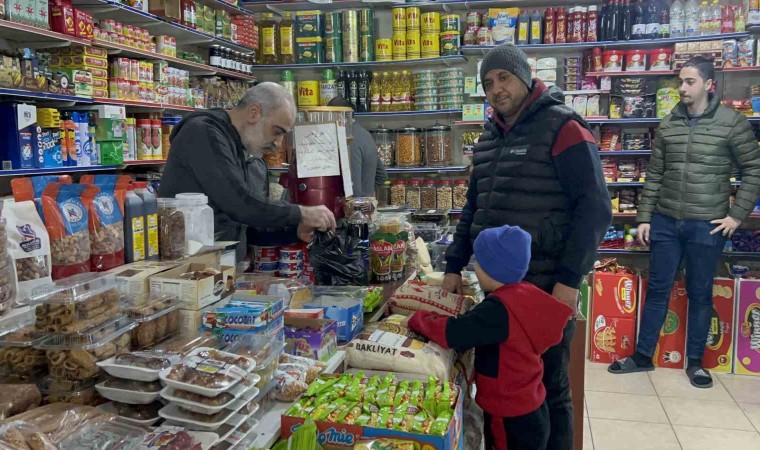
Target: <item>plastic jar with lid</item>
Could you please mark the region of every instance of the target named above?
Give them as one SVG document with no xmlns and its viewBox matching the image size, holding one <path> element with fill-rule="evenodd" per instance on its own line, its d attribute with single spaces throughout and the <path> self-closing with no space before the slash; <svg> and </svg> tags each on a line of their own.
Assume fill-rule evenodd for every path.
<svg viewBox="0 0 760 450">
<path fill-rule="evenodd" d="M 394 180 L 391 187 L 390 196 L 390 206 L 401 206 L 405 205 L 406 199 L 406 182 L 403 180 Z"/>
<path fill-rule="evenodd" d="M 421 209 L 436 209 L 436 189 L 435 180 L 427 180 L 422 183 L 421 190 L 420 205 Z"/>
<path fill-rule="evenodd" d="M 421 205 L 421 180 L 410 180 L 406 189 L 406 203 L 409 208 L 414 209 L 420 209 Z"/>
<path fill-rule="evenodd" d="M 185 227 L 184 214 L 178 208 L 178 200 L 169 198 L 158 198 L 159 242 L 159 251 L 160 259 L 164 261 L 171 260 L 175 260 L 183 257 L 185 252 Z"/>
<path fill-rule="evenodd" d="M 396 141 L 396 162 L 399 167 L 419 167 L 422 163 L 422 151 L 420 129 L 409 126 L 397 130 Z"/>
<path fill-rule="evenodd" d="M 197 252 L 203 245 L 213 245 L 214 241 L 214 214 L 212 209 L 208 204 L 208 196 L 198 193 L 183 193 L 175 195 L 178 202 L 178 210 L 182 212 L 184 216 L 185 230 L 185 251 L 190 254 Z"/>
<path fill-rule="evenodd" d="M 453 209 L 463 209 L 467 201 L 468 180 L 462 179 L 460 180 L 456 180 L 453 189 L 453 201 L 452 203 Z"/>
<path fill-rule="evenodd" d="M 451 144 L 451 129 L 449 126 L 437 124 L 425 130 L 425 136 L 424 147 L 426 154 L 427 165 L 431 167 L 441 167 L 450 165 L 452 157 Z"/>
<path fill-rule="evenodd" d="M 377 187 L 376 192 L 376 197 L 378 209 L 379 208 L 387 207 L 391 205 L 391 181 L 386 180 L 382 185 Z"/>
<path fill-rule="evenodd" d="M 392 133 L 390 129 L 382 127 L 369 131 L 372 135 L 377 147 L 378 157 L 385 167 L 392 167 L 394 164 L 394 141 Z"/>
<path fill-rule="evenodd" d="M 447 210 L 452 209 L 452 188 L 450 180 L 442 180 L 438 182 L 436 200 L 438 209 L 443 209 Z"/>
</svg>

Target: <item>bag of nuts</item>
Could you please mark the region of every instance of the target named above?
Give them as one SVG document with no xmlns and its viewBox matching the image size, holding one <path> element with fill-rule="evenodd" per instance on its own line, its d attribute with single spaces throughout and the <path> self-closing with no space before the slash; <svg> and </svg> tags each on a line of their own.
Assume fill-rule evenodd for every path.
<svg viewBox="0 0 760 450">
<path fill-rule="evenodd" d="M 39 286 L 51 283 L 50 246 L 48 234 L 33 201 L 13 202 L 7 201 L 2 211 L 2 216 L 6 221 L 6 228 L 8 239 L 8 253 L 13 262 L 12 266 L 13 276 L 12 285 L 15 285 L 16 302 L 20 304 L 28 304 L 33 289 Z"/>
<path fill-rule="evenodd" d="M 126 175 L 84 175 L 80 180 L 81 184 L 95 185 L 101 191 L 95 196 L 90 212 L 91 217 L 89 222 L 90 252 L 91 267 L 93 271 L 105 271 L 125 264 L 124 243 L 124 205 L 130 177 Z"/>
<path fill-rule="evenodd" d="M 90 245 L 88 225 L 90 216 L 89 212 L 94 198 L 99 193 L 99 188 L 91 185 L 50 183 L 44 191 L 41 199 L 45 224 L 50 238 L 52 267 L 52 278 L 55 280 L 90 271 Z"/>
<path fill-rule="evenodd" d="M 39 215 L 44 221 L 44 217 L 41 204 L 41 199 L 44 189 L 51 183 L 72 184 L 72 179 L 70 175 L 63 175 L 59 176 L 53 175 L 42 176 L 23 178 L 16 178 L 11 180 L 11 186 L 14 198 L 16 202 L 29 201 L 34 201 Z"/>
</svg>

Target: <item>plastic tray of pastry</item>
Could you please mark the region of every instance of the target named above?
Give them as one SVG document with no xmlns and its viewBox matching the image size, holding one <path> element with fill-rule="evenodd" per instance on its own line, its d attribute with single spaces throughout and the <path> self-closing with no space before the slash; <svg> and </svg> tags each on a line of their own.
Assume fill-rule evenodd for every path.
<svg viewBox="0 0 760 450">
<path fill-rule="evenodd" d="M 120 296 L 115 275 L 109 274 L 83 273 L 48 284 L 34 289 L 30 301 L 35 308 L 37 329 L 51 333 L 58 333 L 69 334 L 78 333 L 106 322 L 119 315 L 120 305 Z"/>
<path fill-rule="evenodd" d="M 61 380 L 47 375 L 39 384 L 39 388 L 42 395 L 42 404 L 61 403 L 70 403 L 84 405 L 97 405 L 101 400 L 96 391 L 92 380 L 83 381 L 69 380 Z"/>
<path fill-rule="evenodd" d="M 131 333 L 132 349 L 145 349 L 176 335 L 179 331 L 180 325 L 180 309 L 183 303 L 175 295 L 159 294 L 142 294 L 125 301 L 122 311 L 129 318 L 139 324 Z"/>
<path fill-rule="evenodd" d="M 259 423 L 258 419 L 251 416 L 244 421 L 237 429 L 233 429 L 224 436 L 218 440 L 216 445 L 214 446 L 214 450 L 223 450 L 243 448 L 252 448 L 256 436 L 256 429 Z"/>
<path fill-rule="evenodd" d="M 274 335 L 260 334 L 255 334 L 247 335 L 242 339 L 236 341 L 221 348 L 221 350 L 250 358 L 256 361 L 257 368 L 270 361 L 274 354 L 279 356 L 285 344 L 285 340 L 284 333 L 275 332 Z"/>
<path fill-rule="evenodd" d="M 215 397 L 222 393 L 227 392 L 244 379 L 248 383 L 247 375 L 256 368 L 256 363 L 254 359 L 206 347 L 201 347 L 194 350 L 178 364 L 170 368 L 165 369 L 158 375 L 163 383 L 174 388 L 191 392 L 210 397 Z M 254 385 L 259 381 L 257 380 L 250 385 Z"/>
<path fill-rule="evenodd" d="M 94 449 L 129 449 L 136 448 L 139 443 L 146 437 L 147 433 L 144 429 L 123 423 L 109 421 L 104 419 L 97 419 L 85 423 L 83 426 L 58 443 L 58 448 L 83 450 Z"/>
<path fill-rule="evenodd" d="M 162 388 L 161 383 L 157 381 L 149 382 L 143 382 L 131 380 L 125 380 L 117 378 L 110 378 L 101 382 L 95 386 L 100 395 L 109 400 L 129 404 L 144 405 L 152 403 L 160 398 L 160 392 Z"/>
<path fill-rule="evenodd" d="M 145 382 L 155 381 L 159 379 L 159 373 L 163 370 L 179 362 L 181 358 L 177 355 L 163 355 L 147 352 L 133 352 L 120 354 L 103 361 L 99 361 L 97 365 L 113 377 Z"/>
<path fill-rule="evenodd" d="M 158 412 L 164 405 L 159 401 L 144 405 L 135 405 L 111 401 L 99 406 L 100 409 L 108 413 L 118 416 L 118 420 L 134 425 L 143 426 L 149 426 L 161 419 Z"/>
<path fill-rule="evenodd" d="M 215 432 L 221 436 L 215 445 L 219 445 L 231 438 L 236 432 L 242 432 L 246 433 L 251 429 L 245 424 L 249 421 L 254 420 L 253 417 L 258 411 L 259 407 L 257 403 L 252 401 L 244 408 L 234 415 Z M 259 423 L 256 421 L 255 423 L 251 424 L 254 428 Z M 241 431 L 241 427 L 246 428 Z"/>
<path fill-rule="evenodd" d="M 92 378 L 98 374 L 99 369 L 96 363 L 121 353 L 128 352 L 130 342 L 128 332 L 136 325 L 133 321 L 121 317 L 84 332 L 70 335 L 53 334 L 36 344 L 36 348 L 45 350 L 50 374 L 60 379 L 81 380 Z"/>
<path fill-rule="evenodd" d="M 212 415 L 196 413 L 183 408 L 179 404 L 172 403 L 162 408 L 159 412 L 160 416 L 171 423 L 184 426 L 189 430 L 216 432 L 220 435 L 224 434 L 217 432 L 222 426 L 227 426 L 233 429 L 237 428 L 249 415 L 253 415 L 258 409 L 258 406 L 254 399 L 247 402 L 241 401 L 236 401 L 236 409 L 226 409 Z M 238 413 L 246 406 L 246 414 Z M 249 412 L 253 409 L 253 413 Z"/>
<path fill-rule="evenodd" d="M 161 394 L 162 398 L 178 405 L 185 409 L 197 413 L 210 415 L 218 413 L 225 409 L 239 409 L 239 402 L 247 402 L 256 398 L 259 393 L 259 389 L 253 383 L 257 376 L 253 374 L 249 374 L 248 377 L 251 381 L 251 385 L 244 383 L 239 384 L 229 391 L 213 398 L 204 396 L 190 392 L 174 389 L 167 386 L 162 389 Z"/>
<path fill-rule="evenodd" d="M 218 343 L 217 337 L 203 334 L 195 336 L 178 336 L 167 340 L 149 349 L 152 353 L 164 355 L 178 355 L 183 358 L 198 348 L 203 347 L 216 347 Z"/>
<path fill-rule="evenodd" d="M 44 339 L 46 335 L 36 330 L 34 326 L 35 320 L 32 312 L 28 312 L 19 317 L 17 321 L 0 329 L 0 368 L 16 373 L 32 373 L 46 367 L 45 351 L 33 348 Z"/>
</svg>

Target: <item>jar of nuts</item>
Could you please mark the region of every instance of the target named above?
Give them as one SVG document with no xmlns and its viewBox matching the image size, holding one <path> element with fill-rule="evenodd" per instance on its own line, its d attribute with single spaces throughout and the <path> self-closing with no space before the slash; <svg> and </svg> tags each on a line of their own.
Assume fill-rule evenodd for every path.
<svg viewBox="0 0 760 450">
<path fill-rule="evenodd" d="M 460 179 L 461 180 L 456 180 L 453 189 L 453 209 L 463 209 L 465 205 L 467 200 L 468 180 Z"/>
<path fill-rule="evenodd" d="M 163 198 L 158 198 L 159 240 L 159 252 L 161 260 L 174 260 L 182 258 L 185 252 L 185 221 L 183 212 L 178 209 L 178 201 L 175 199 Z"/>
<path fill-rule="evenodd" d="M 399 167 L 418 167 L 422 165 L 422 147 L 421 143 L 420 129 L 408 126 L 397 131 L 396 140 L 396 162 Z"/>
<path fill-rule="evenodd" d="M 440 180 L 438 184 L 436 195 L 437 205 L 438 209 L 442 209 L 447 210 L 452 209 L 452 191 L 451 180 Z"/>
<path fill-rule="evenodd" d="M 436 196 L 437 194 L 435 180 L 427 180 L 422 184 L 421 189 L 421 209 L 436 209 Z"/>
<path fill-rule="evenodd" d="M 425 130 L 425 134 L 424 147 L 427 159 L 427 165 L 431 167 L 440 167 L 450 165 L 452 157 L 451 142 L 451 127 L 444 125 L 439 125 L 437 122 L 434 126 Z"/>
<path fill-rule="evenodd" d="M 414 209 L 419 209 L 421 206 L 421 180 L 411 180 L 408 184 L 406 191 L 406 203 L 409 208 Z"/>
<path fill-rule="evenodd" d="M 370 131 L 371 135 L 372 135 L 377 147 L 378 157 L 385 167 L 391 167 L 395 164 L 394 157 L 394 142 L 391 130 L 383 127 L 378 128 Z"/>
<path fill-rule="evenodd" d="M 406 182 L 403 180 L 394 180 L 391 187 L 390 202 L 390 206 L 404 206 L 406 202 Z"/>
</svg>

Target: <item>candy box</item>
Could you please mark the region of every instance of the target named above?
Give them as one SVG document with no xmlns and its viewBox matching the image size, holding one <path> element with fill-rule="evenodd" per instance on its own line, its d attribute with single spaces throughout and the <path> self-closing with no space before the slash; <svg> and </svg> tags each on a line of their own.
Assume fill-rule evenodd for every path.
<svg viewBox="0 0 760 450">
<path fill-rule="evenodd" d="M 732 359 L 734 340 L 735 306 L 735 295 L 736 289 L 735 280 L 727 278 L 715 278 L 713 282 L 713 309 L 703 361 L 704 367 L 715 372 L 729 373 L 733 370 Z"/>
<path fill-rule="evenodd" d="M 589 346 L 589 360 L 598 363 L 612 363 L 618 359 L 630 356 L 634 353 L 635 347 L 635 342 L 636 320 L 633 318 L 625 318 L 609 317 L 601 314 L 592 316 L 593 320 L 590 325 Z"/>
<path fill-rule="evenodd" d="M 224 305 L 208 309 L 204 315 L 201 328 L 205 330 L 222 329 L 229 329 L 256 332 L 264 329 L 268 324 L 282 315 L 283 307 L 282 297 L 258 295 L 244 295 L 234 294 L 231 300 Z M 241 301 L 241 297 L 246 298 Z"/>
<path fill-rule="evenodd" d="M 285 318 L 285 352 L 293 355 L 300 356 L 323 361 L 327 361 L 333 356 L 337 349 L 337 322 L 329 319 L 295 318 Z"/>
<path fill-rule="evenodd" d="M 601 315 L 608 317 L 617 317 L 635 320 L 638 297 L 638 276 L 624 273 L 620 273 L 594 272 L 593 277 L 591 311 L 590 317 L 594 318 Z"/>
<path fill-rule="evenodd" d="M 686 356 L 686 333 L 688 306 L 688 301 L 684 280 L 676 280 L 670 294 L 668 309 L 666 317 L 658 337 L 658 342 L 653 357 L 653 362 L 658 367 L 683 369 Z M 639 315 L 638 321 L 640 326 L 646 298 L 647 279 L 642 277 L 641 281 Z"/>
<path fill-rule="evenodd" d="M 354 338 L 359 332 L 363 325 L 363 299 L 358 300 L 348 297 L 343 297 L 322 295 L 317 297 L 311 302 L 304 305 L 305 309 L 324 309 L 326 318 L 337 321 L 338 340 L 342 342 L 347 342 Z"/>
<path fill-rule="evenodd" d="M 738 283 L 738 300 L 735 323 L 734 374 L 760 375 L 760 280 L 740 279 Z"/>
</svg>

